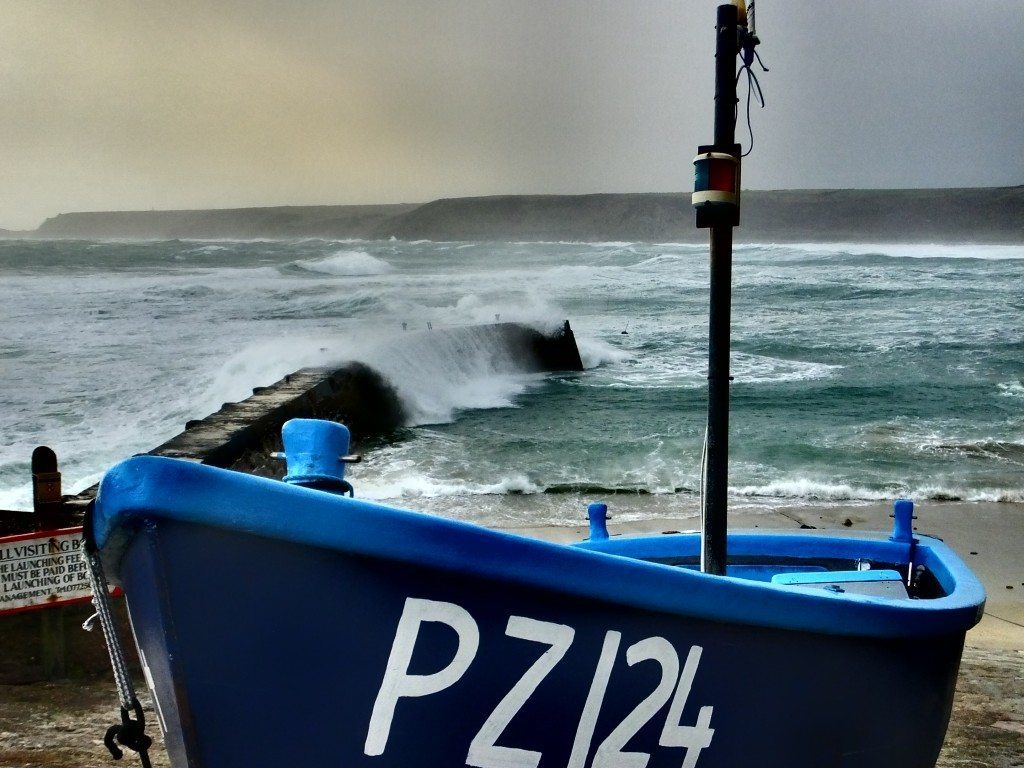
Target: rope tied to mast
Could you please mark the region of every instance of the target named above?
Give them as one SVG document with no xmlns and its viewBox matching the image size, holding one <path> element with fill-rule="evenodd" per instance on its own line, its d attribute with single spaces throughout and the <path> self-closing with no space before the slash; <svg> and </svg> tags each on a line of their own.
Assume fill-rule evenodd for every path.
<svg viewBox="0 0 1024 768">
<path fill-rule="evenodd" d="M 756 99 L 761 109 L 765 108 L 765 101 L 759 81 L 752 67 L 753 63 L 757 62 L 763 72 L 769 72 L 755 48 L 760 42 L 755 30 L 755 4 L 751 2 L 747 11 L 749 26 L 739 26 L 739 55 L 741 63 L 736 76 L 737 87 L 745 72 L 747 79 L 746 117 L 750 143 L 746 152 L 742 153 L 741 158 L 749 155 L 752 151 L 754 143 L 751 115 L 751 105 L 752 97 Z M 738 113 L 734 119 L 738 120 Z"/>
</svg>

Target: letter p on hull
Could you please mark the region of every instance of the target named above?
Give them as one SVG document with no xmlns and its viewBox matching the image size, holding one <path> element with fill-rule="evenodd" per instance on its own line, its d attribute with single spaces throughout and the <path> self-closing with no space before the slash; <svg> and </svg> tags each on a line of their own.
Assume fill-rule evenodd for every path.
<svg viewBox="0 0 1024 768">
<path fill-rule="evenodd" d="M 364 747 L 364 755 L 377 756 L 384 753 L 398 700 L 407 697 L 421 697 L 439 692 L 451 686 L 462 677 L 477 654 L 480 637 L 477 623 L 466 610 L 456 604 L 415 598 L 406 599 L 381 686 L 374 704 Z M 446 624 L 457 633 L 458 643 L 455 655 L 445 668 L 427 675 L 410 675 L 408 669 L 422 622 L 437 622 Z"/>
</svg>

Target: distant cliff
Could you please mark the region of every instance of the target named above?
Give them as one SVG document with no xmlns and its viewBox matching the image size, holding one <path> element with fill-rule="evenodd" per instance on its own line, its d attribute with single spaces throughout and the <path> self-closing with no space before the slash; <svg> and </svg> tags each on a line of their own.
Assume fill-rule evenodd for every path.
<svg viewBox="0 0 1024 768">
<path fill-rule="evenodd" d="M 1024 243 L 1024 186 L 1003 188 L 920 189 L 916 190 L 794 190 L 782 192 L 744 192 L 741 229 L 736 238 L 750 242 L 840 241 Z"/>
<path fill-rule="evenodd" d="M 420 205 L 318 206 L 210 210 L 67 213 L 49 219 L 35 232 L 18 235 L 51 238 L 297 238 L 301 237 L 457 240 L 540 240 L 701 242 L 707 235 L 695 229 L 689 193 L 651 193 L 647 194 L 535 195 L 443 199 Z M 1005 188 L 899 190 L 796 190 L 743 192 L 742 223 L 735 239 L 748 242 L 850 241 L 1024 243 L 1024 186 Z"/>
<path fill-rule="evenodd" d="M 917 190 L 824 190 L 745 191 L 742 196 L 742 220 L 735 239 L 750 242 L 849 241 L 882 241 L 1024 243 L 1024 187 L 1002 188 Z M 381 224 L 377 234 L 401 239 L 466 240 L 550 240 L 696 242 L 706 240 L 707 234 L 696 230 L 689 194 L 602 194 L 578 196 L 508 196 L 448 199 L 428 203 Z"/>
<path fill-rule="evenodd" d="M 150 239 L 200 238 L 248 239 L 252 238 L 283 239 L 307 237 L 341 238 L 356 237 L 370 237 L 382 223 L 390 218 L 415 209 L 416 205 L 296 206 L 232 209 L 66 213 L 47 219 L 34 234 L 38 237 L 57 238 L 127 238 Z"/>
</svg>

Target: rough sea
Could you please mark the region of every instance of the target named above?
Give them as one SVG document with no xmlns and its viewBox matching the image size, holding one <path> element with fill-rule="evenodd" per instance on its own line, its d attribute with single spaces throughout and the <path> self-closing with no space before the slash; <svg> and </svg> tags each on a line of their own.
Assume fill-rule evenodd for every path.
<svg viewBox="0 0 1024 768">
<path fill-rule="evenodd" d="M 493 525 L 581 523 L 586 501 L 605 500 L 631 517 L 696 514 L 705 414 L 708 258 L 706 245 L 615 243 L 459 243 L 309 240 L 297 241 L 0 241 L 0 508 L 30 508 L 30 452 L 42 443 L 57 450 L 67 492 L 84 489 L 118 460 L 153 447 L 181 431 L 184 424 L 304 366 L 364 361 L 389 378 L 411 413 L 409 428 L 393 442 L 376 444 L 348 474 L 359 496 Z M 1024 246 L 812 244 L 737 246 L 734 258 L 730 505 L 750 512 L 779 505 L 856 504 L 908 496 L 919 500 L 1024 501 Z M 524 374 L 511 356 L 464 332 L 454 342 L 445 329 L 499 320 L 552 328 L 570 320 L 587 369 L 582 374 Z"/>
</svg>

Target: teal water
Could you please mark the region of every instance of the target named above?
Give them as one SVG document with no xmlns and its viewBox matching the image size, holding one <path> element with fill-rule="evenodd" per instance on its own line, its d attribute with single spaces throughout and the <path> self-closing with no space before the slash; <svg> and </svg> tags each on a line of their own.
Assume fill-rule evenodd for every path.
<svg viewBox="0 0 1024 768">
<path fill-rule="evenodd" d="M 33 446 L 46 442 L 59 452 L 67 486 L 86 487 L 113 462 L 175 435 L 184 423 L 304 365 L 363 360 L 389 377 L 410 409 L 410 427 L 399 441 L 374 448 L 350 477 L 360 495 L 489 523 L 578 521 L 583 500 L 644 496 L 658 512 L 696 505 L 706 397 L 707 249 L 690 244 L 462 243 L 309 240 L 288 242 L 194 242 L 0 241 L 0 303 L 5 333 L 0 345 L 0 506 L 23 507 L 29 502 L 28 461 Z M 730 503 L 739 506 L 866 502 L 897 497 L 1024 502 L 1024 246 L 800 244 L 738 246 L 734 266 Z M 447 328 L 496 320 L 552 327 L 570 319 L 588 367 L 584 374 L 525 375 L 512 359 L 463 334 L 457 343 L 444 334 Z"/>
</svg>

